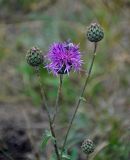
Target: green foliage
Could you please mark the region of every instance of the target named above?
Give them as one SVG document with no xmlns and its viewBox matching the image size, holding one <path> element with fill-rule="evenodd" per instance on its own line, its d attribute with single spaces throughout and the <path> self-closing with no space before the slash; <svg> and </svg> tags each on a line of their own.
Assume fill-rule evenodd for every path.
<svg viewBox="0 0 130 160">
<path fill-rule="evenodd" d="M 40 146 L 41 150 L 44 150 L 49 141 L 49 140 L 53 140 L 54 142 L 54 137 L 52 135 L 50 131 L 46 130 L 42 137 L 42 138 Z"/>
<path fill-rule="evenodd" d="M 63 152 L 62 157 L 63 160 L 71 160 L 71 157 L 66 153 L 68 152 Z"/>
<path fill-rule="evenodd" d="M 77 160 L 78 158 L 78 149 L 75 147 L 74 147 L 71 152 L 71 160 Z"/>
</svg>

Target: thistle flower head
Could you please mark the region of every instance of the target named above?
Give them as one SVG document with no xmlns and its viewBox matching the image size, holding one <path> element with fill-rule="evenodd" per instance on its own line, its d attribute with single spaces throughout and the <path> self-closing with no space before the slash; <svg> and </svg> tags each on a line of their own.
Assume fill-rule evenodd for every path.
<svg viewBox="0 0 130 160">
<path fill-rule="evenodd" d="M 89 41 L 93 42 L 97 42 L 102 40 L 104 36 L 104 32 L 100 25 L 96 23 L 92 23 L 89 27 L 87 31 L 87 37 Z"/>
<path fill-rule="evenodd" d="M 95 145 L 92 140 L 88 139 L 85 139 L 82 144 L 81 147 L 82 151 L 87 154 L 90 154 L 94 152 L 95 146 Z"/>
<path fill-rule="evenodd" d="M 55 75 L 60 74 L 67 74 L 72 70 L 76 71 L 80 70 L 82 62 L 81 57 L 81 55 L 79 49 L 79 45 L 76 45 L 70 42 L 59 42 L 57 43 L 53 43 L 50 47 L 49 51 L 46 57 L 48 61 L 48 64 L 46 66 L 48 69 L 49 70 Z"/>
<path fill-rule="evenodd" d="M 36 67 L 43 63 L 43 58 L 42 53 L 40 49 L 36 47 L 32 47 L 27 53 L 26 55 L 26 59 L 28 64 L 34 67 Z"/>
</svg>

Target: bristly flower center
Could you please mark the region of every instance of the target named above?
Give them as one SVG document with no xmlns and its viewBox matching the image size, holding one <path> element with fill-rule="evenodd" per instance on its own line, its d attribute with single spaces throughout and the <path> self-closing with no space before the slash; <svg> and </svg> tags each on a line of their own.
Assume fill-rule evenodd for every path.
<svg viewBox="0 0 130 160">
<path fill-rule="evenodd" d="M 48 59 L 49 63 L 46 67 L 56 75 L 59 74 L 69 74 L 69 72 L 73 69 L 75 71 L 76 71 L 80 70 L 82 62 L 80 53 L 79 48 L 79 46 L 74 44 L 71 42 L 63 42 L 65 43 L 60 42 L 58 43 L 53 43 L 50 48 L 47 56 L 47 61 Z"/>
</svg>

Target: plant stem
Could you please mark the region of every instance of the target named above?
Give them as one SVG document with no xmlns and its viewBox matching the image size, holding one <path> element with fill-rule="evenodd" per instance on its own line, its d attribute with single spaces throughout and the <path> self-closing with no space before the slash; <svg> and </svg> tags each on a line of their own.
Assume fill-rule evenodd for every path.
<svg viewBox="0 0 130 160">
<path fill-rule="evenodd" d="M 87 153 L 86 160 L 89 160 L 89 155 Z"/>
<path fill-rule="evenodd" d="M 54 147 L 57 158 L 57 160 L 60 160 L 60 157 L 58 149 L 57 141 L 56 137 L 53 126 L 51 120 L 50 123 L 50 127 L 51 133 L 55 140 L 54 141 Z"/>
<path fill-rule="evenodd" d="M 55 152 L 57 157 L 57 160 L 60 160 L 60 155 L 59 154 L 57 142 L 55 132 L 53 126 L 52 120 L 51 119 L 51 115 L 50 114 L 48 105 L 46 99 L 45 93 L 43 87 L 41 83 L 41 78 L 39 72 L 39 68 L 36 68 L 37 78 L 38 76 L 40 88 L 41 90 L 41 95 L 43 99 L 44 103 L 44 105 L 49 121 L 49 122 L 51 133 L 55 140 L 54 145 Z"/>
<path fill-rule="evenodd" d="M 61 160 L 62 158 L 63 150 L 64 150 L 68 137 L 69 133 L 73 123 L 75 117 L 78 110 L 80 104 L 82 100 L 83 95 L 88 83 L 91 73 L 93 65 L 96 55 L 97 43 L 94 43 L 94 50 L 92 59 L 88 73 L 83 87 L 81 91 L 81 93 L 76 106 L 74 113 L 68 127 L 67 133 L 66 133 L 64 142 L 62 147 L 61 154 Z"/>
<path fill-rule="evenodd" d="M 59 77 L 60 78 L 59 85 L 57 93 L 56 103 L 55 104 L 55 111 L 54 116 L 52 122 L 53 124 L 54 122 L 58 112 L 58 107 L 61 94 L 61 91 L 63 79 L 63 75 L 61 73 Z"/>
</svg>

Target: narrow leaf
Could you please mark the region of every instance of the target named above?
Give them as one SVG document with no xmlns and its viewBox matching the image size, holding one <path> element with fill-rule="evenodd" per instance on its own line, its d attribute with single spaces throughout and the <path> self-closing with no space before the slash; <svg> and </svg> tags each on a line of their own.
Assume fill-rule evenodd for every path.
<svg viewBox="0 0 130 160">
<path fill-rule="evenodd" d="M 85 102 L 87 102 L 87 101 L 84 97 L 80 97 L 80 101 L 81 100 Z"/>
<path fill-rule="evenodd" d="M 71 157 L 68 155 L 67 154 L 63 154 L 62 157 L 64 160 L 71 160 Z"/>
<path fill-rule="evenodd" d="M 53 139 L 53 137 L 50 131 L 46 130 L 42 137 L 42 139 L 40 147 L 42 150 L 45 148 L 48 143 L 50 139 Z"/>
</svg>

